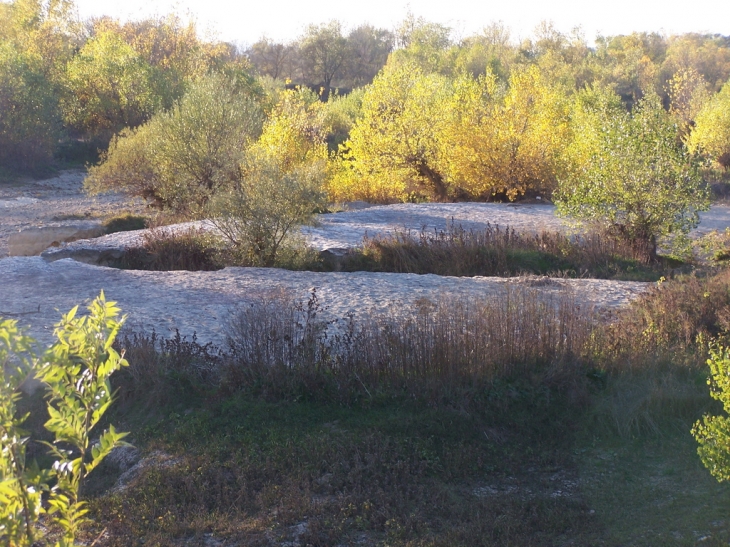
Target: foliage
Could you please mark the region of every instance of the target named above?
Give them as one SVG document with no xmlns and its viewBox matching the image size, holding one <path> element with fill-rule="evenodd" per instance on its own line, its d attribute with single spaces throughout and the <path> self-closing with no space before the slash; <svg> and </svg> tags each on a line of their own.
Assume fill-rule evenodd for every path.
<svg viewBox="0 0 730 547">
<path fill-rule="evenodd" d="M 134 127 L 146 121 L 161 104 L 154 91 L 151 68 L 130 45 L 125 42 L 122 36 L 109 29 L 96 35 L 86 43 L 68 65 L 66 74 L 67 90 L 62 103 L 66 122 L 80 134 L 98 138 L 104 143 L 113 135 L 125 127 Z"/>
<path fill-rule="evenodd" d="M 325 102 L 329 97 L 333 81 L 340 75 L 345 73 L 347 69 L 347 63 L 350 59 L 350 45 L 346 37 L 342 35 L 341 23 L 334 20 L 326 24 L 308 26 L 304 35 L 299 41 L 299 54 L 306 71 L 315 79 L 311 82 L 320 86 L 320 94 Z"/>
<path fill-rule="evenodd" d="M 392 235 L 365 237 L 361 246 L 335 261 L 334 268 L 343 271 L 370 271 L 443 275 L 448 276 L 481 276 L 508 277 L 524 275 L 543 275 L 563 277 L 583 277 L 632 280 L 655 281 L 668 272 L 663 265 L 642 263 L 642 257 L 634 257 L 634 249 L 624 241 L 606 234 L 596 233 L 569 236 L 556 232 L 520 233 L 508 228 L 488 225 L 484 230 L 467 230 L 452 223 L 444 230 L 413 232 L 397 232 Z"/>
<path fill-rule="evenodd" d="M 274 266 L 282 254 L 304 252 L 304 244 L 296 239 L 296 226 L 311 222 L 315 213 L 324 206 L 324 182 L 327 172 L 327 146 L 325 140 L 329 130 L 324 106 L 313 92 L 299 88 L 282 92 L 278 103 L 265 123 L 259 140 L 245 151 L 238 167 L 237 176 L 221 187 L 213 197 L 208 210 L 211 220 L 232 246 L 237 262 L 248 265 L 261 266 Z"/>
<path fill-rule="evenodd" d="M 125 445 L 122 440 L 126 434 L 117 432 L 111 425 L 92 442 L 92 432 L 114 399 L 108 377 L 128 363 L 111 347 L 125 318 L 119 319 L 119 310 L 113 302 L 106 302 L 103 293 L 89 305 L 89 316 L 77 317 L 77 306 L 65 315 L 55 329 L 57 341 L 37 362 L 30 352 L 33 341 L 19 333 L 15 321 L 0 322 L 0 372 L 2 376 L 0 406 L 0 425 L 3 429 L 0 445 L 0 526 L 0 536 L 11 546 L 35 546 L 37 520 L 44 511 L 52 516 L 52 522 L 61 529 L 61 535 L 55 545 L 59 547 L 73 546 L 75 538 L 83 525 L 88 523 L 86 504 L 78 498 L 82 483 L 113 449 Z M 25 460 L 25 446 L 29 440 L 20 428 L 27 416 L 16 417 L 15 405 L 19 398 L 18 388 L 32 370 L 46 387 L 48 396 L 47 407 L 49 418 L 44 427 L 55 437 L 53 443 L 46 443 L 54 462 L 51 470 L 40 470 L 36 464 L 28 465 Z M 47 509 L 40 504 L 42 492 L 48 492 Z"/>
<path fill-rule="evenodd" d="M 641 245 L 648 244 L 647 250 L 649 257 L 656 257 L 657 238 L 685 234 L 699 222 L 699 211 L 709 208 L 709 190 L 703 183 L 688 154 L 678 145 L 676 127 L 662 107 L 658 95 L 649 95 L 641 100 L 632 113 L 625 112 L 618 106 L 615 95 L 603 90 L 588 90 L 577 96 L 575 118 L 575 140 L 569 151 L 575 163 L 560 183 L 557 202 L 559 213 L 582 220 L 597 221 L 631 241 Z"/>
<path fill-rule="evenodd" d="M 362 116 L 362 102 L 365 89 L 359 88 L 346 95 L 331 94 L 329 99 L 325 106 L 324 113 L 326 120 L 326 124 L 329 130 L 327 137 L 327 142 L 329 150 L 334 153 L 338 151 L 340 146 L 346 141 L 354 124 Z"/>
<path fill-rule="evenodd" d="M 50 162 L 56 149 L 60 133 L 60 116 L 57 99 L 52 82 L 43 74 L 42 67 L 38 58 L 20 51 L 10 44 L 0 42 L 0 166 L 21 171 L 39 173 Z"/>
<path fill-rule="evenodd" d="M 705 416 L 697 422 L 692 430 L 693 435 L 699 444 L 698 453 L 702 462 L 712 475 L 720 481 L 727 481 L 730 477 L 730 418 L 725 415 Z M 706 361 L 710 368 L 710 377 L 708 381 L 711 396 L 722 403 L 725 413 L 730 413 L 730 349 L 726 346 L 716 342 L 710 349 L 709 359 Z"/>
<path fill-rule="evenodd" d="M 685 137 L 695 123 L 697 115 L 710 97 L 707 81 L 693 68 L 678 70 L 667 84 L 667 92 L 669 100 L 669 111 L 678 124 L 680 133 Z"/>
<path fill-rule="evenodd" d="M 696 116 L 695 125 L 687 140 L 688 147 L 692 152 L 702 154 L 719 163 L 726 169 L 730 169 L 730 83 L 726 83 L 719 93 L 710 98 Z"/>
<path fill-rule="evenodd" d="M 388 65 L 383 73 L 366 89 L 362 105 L 362 114 L 351 130 L 350 139 L 343 144 L 341 167 L 330 186 L 333 199 L 351 199 L 402 200 L 419 195 L 438 200 L 488 198 L 496 194 L 512 199 L 531 191 L 551 192 L 562 169 L 562 152 L 569 138 L 567 99 L 563 90 L 547 82 L 536 67 L 513 71 L 506 91 L 490 71 L 477 77 L 464 73 L 455 78 L 423 73 L 417 65 L 398 62 Z"/>
<path fill-rule="evenodd" d="M 22 547 L 29 546 L 36 540 L 35 525 L 43 510 L 41 497 L 50 477 L 48 472 L 42 472 L 36 466 L 26 465 L 26 446 L 28 442 L 27 433 L 21 428 L 27 416 L 17 416 L 17 403 L 20 398 L 19 389 L 33 367 L 33 359 L 30 353 L 34 342 L 18 329 L 16 320 L 0 321 L 0 539 L 5 538 L 7 544 Z"/>
<path fill-rule="evenodd" d="M 416 192 L 441 200 L 448 198 L 448 188 L 440 163 L 439 128 L 446 118 L 444 106 L 449 87 L 446 79 L 437 75 L 429 75 L 413 64 L 389 65 L 365 91 L 362 103 L 362 117 L 355 122 L 348 141 L 343 145 L 344 153 L 340 171 L 332 182 L 330 192 L 333 199 L 364 199 L 380 201 L 401 200 Z"/>
<path fill-rule="evenodd" d="M 126 130 L 112 141 L 108 152 L 103 155 L 100 163 L 90 169 L 85 184 L 92 193 L 120 189 L 130 194 L 152 199 L 159 205 L 177 211 L 194 211 L 206 203 L 210 196 L 221 186 L 237 178 L 239 164 L 246 149 L 260 134 L 263 115 L 261 108 L 251 96 L 239 87 L 238 81 L 218 74 L 201 78 L 172 110 L 158 114 L 146 124 L 134 130 Z"/>
<path fill-rule="evenodd" d="M 426 73 L 436 73 L 448 70 L 448 58 L 446 54 L 452 43 L 450 38 L 451 32 L 450 28 L 441 24 L 430 22 L 421 17 L 417 18 L 410 12 L 396 31 L 396 40 L 399 47 L 392 56 L 392 63 L 397 64 L 414 65 Z"/>
<path fill-rule="evenodd" d="M 288 248 L 303 247 L 301 242 L 297 246 L 295 229 L 300 225 L 311 221 L 315 213 L 323 204 L 324 195 L 322 191 L 325 168 L 324 159 L 314 159 L 290 163 L 287 158 L 259 145 L 250 149 L 241 166 L 241 178 L 214 195 L 210 208 L 212 221 L 230 243 L 242 263 L 254 266 L 274 266 L 281 254 Z"/>
<path fill-rule="evenodd" d="M 447 148 L 442 155 L 448 163 L 452 184 L 470 197 L 482 197 L 500 194 L 511 200 L 532 190 L 550 195 L 562 170 L 562 153 L 569 140 L 570 135 L 566 94 L 557 86 L 545 80 L 536 66 L 522 70 L 513 70 L 507 91 L 502 93 L 495 78 L 490 72 L 476 80 L 469 76 L 461 76 L 454 84 L 456 91 L 452 96 L 449 105 L 453 118 L 447 126 L 443 140 Z"/>
</svg>

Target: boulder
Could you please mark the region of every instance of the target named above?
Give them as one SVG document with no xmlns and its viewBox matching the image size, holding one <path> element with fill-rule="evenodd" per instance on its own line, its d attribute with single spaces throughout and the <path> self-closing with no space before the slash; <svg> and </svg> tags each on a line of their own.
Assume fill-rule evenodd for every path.
<svg viewBox="0 0 730 547">
<path fill-rule="evenodd" d="M 13 234 L 8 237 L 8 251 L 10 256 L 37 256 L 50 247 L 57 247 L 64 243 L 101 236 L 105 230 L 101 222 L 91 221 L 77 221 L 69 223 L 29 228 Z"/>
</svg>

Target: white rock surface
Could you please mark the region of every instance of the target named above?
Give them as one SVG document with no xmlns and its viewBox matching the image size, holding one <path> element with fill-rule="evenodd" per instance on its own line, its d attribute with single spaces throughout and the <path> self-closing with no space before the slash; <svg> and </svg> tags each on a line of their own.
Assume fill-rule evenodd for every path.
<svg viewBox="0 0 730 547">
<path fill-rule="evenodd" d="M 257 268 L 229 268 L 215 272 L 164 272 L 134 271 L 97 267 L 67 259 L 48 263 L 40 257 L 11 257 L 0 260 L 0 278 L 3 284 L 0 293 L 0 316 L 18 319 L 21 325 L 29 325 L 31 334 L 44 343 L 51 342 L 53 326 L 70 307 L 89 301 L 104 290 L 107 298 L 118 302 L 124 312 L 129 314 L 128 325 L 135 330 L 149 332 L 153 329 L 165 337 L 174 334 L 175 328 L 188 337 L 196 332 L 200 341 L 221 344 L 225 341 L 225 321 L 238 306 L 250 300 L 282 292 L 305 301 L 314 287 L 325 310 L 325 314 L 332 318 L 344 317 L 348 311 L 360 316 L 396 309 L 406 310 L 417 300 L 423 298 L 436 301 L 443 296 L 486 298 L 500 293 L 509 283 L 525 283 L 521 278 L 460 278 L 429 275 L 373 273 L 316 273 Z M 654 284 L 649 283 L 580 279 L 555 279 L 539 282 L 539 290 L 548 295 L 570 290 L 582 305 L 610 309 L 622 306 Z"/>
<path fill-rule="evenodd" d="M 440 203 L 421 204 L 399 204 L 350 210 L 337 213 L 318 215 L 316 226 L 302 228 L 303 232 L 310 246 L 319 251 L 327 251 L 337 254 L 347 249 L 361 245 L 364 237 L 410 231 L 415 236 L 422 230 L 432 231 L 445 229 L 452 223 L 467 229 L 484 229 L 489 225 L 504 228 L 509 227 L 519 232 L 539 232 L 543 230 L 569 232 L 580 228 L 576 225 L 555 215 L 555 206 L 548 204 Z M 123 255 L 125 248 L 143 246 L 145 230 L 113 234 L 92 240 L 81 240 L 48 250 L 42 255 L 49 260 L 71 258 L 91 264 L 108 265 L 110 261 Z M 715 205 L 711 210 L 701 215 L 701 224 L 695 232 L 698 236 L 714 230 L 723 231 L 730 226 L 730 205 Z M 190 228 L 216 230 L 209 222 L 201 221 L 165 227 L 167 231 L 179 231 Z"/>
<path fill-rule="evenodd" d="M 103 234 L 105 230 L 101 222 L 95 221 L 71 221 L 63 223 L 55 223 L 40 227 L 31 227 L 10 235 L 8 239 L 8 256 L 36 256 L 49 247 L 58 247 L 63 243 L 75 241 L 81 239 L 97 238 Z"/>
</svg>

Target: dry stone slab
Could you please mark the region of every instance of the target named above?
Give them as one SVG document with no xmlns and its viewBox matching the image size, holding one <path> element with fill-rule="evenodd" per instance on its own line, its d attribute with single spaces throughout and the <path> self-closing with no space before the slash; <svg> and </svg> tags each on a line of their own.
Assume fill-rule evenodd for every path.
<svg viewBox="0 0 730 547">
<path fill-rule="evenodd" d="M 162 336 L 173 336 L 176 330 L 188 338 L 195 332 L 202 343 L 225 344 L 227 320 L 241 305 L 276 294 L 284 294 L 293 299 L 306 302 L 314 288 L 323 307 L 322 318 L 343 318 L 350 312 L 357 318 L 400 310 L 406 313 L 424 299 L 435 302 L 444 297 L 487 298 L 503 293 L 506 285 L 518 283 L 537 288 L 546 296 L 572 293 L 581 305 L 609 311 L 624 306 L 654 284 L 649 283 L 587 279 L 497 278 L 483 277 L 463 278 L 428 275 L 361 272 L 301 272 L 264 268 L 228 268 L 214 272 L 161 272 L 123 270 L 93 266 L 68 259 L 49 262 L 39 257 L 11 257 L 0 260 L 0 278 L 3 282 L 0 298 L 0 316 L 17 319 L 30 328 L 30 333 L 44 343 L 52 341 L 53 326 L 70 307 L 90 301 L 103 290 L 109 300 L 117 301 L 128 318 L 127 324 L 132 330 L 150 333 L 153 329 Z"/>
</svg>

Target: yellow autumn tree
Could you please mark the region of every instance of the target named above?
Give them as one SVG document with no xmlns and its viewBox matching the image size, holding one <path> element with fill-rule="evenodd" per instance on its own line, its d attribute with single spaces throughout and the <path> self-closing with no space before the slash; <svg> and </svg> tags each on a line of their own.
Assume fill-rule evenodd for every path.
<svg viewBox="0 0 730 547">
<path fill-rule="evenodd" d="M 334 200 L 363 199 L 373 201 L 401 201 L 416 196 L 445 201 L 449 196 L 449 186 L 443 169 L 441 137 L 441 127 L 448 117 L 444 107 L 449 96 L 450 83 L 447 78 L 434 74 L 426 74 L 415 64 L 404 62 L 387 66 L 366 89 L 362 102 L 361 116 L 352 128 L 349 140 L 342 145 L 337 172 L 330 184 L 330 197 Z"/>
<path fill-rule="evenodd" d="M 688 147 L 691 152 L 701 154 L 718 163 L 725 169 L 730 169 L 730 82 L 724 85 L 720 92 L 707 101 L 696 117 L 695 126 L 687 140 Z"/>
<path fill-rule="evenodd" d="M 537 67 L 515 69 L 510 77 L 508 89 L 502 94 L 494 76 L 489 73 L 475 81 L 466 75 L 457 80 L 450 103 L 450 121 L 439 141 L 452 152 L 448 155 L 448 173 L 452 186 L 459 189 L 467 196 L 480 199 L 501 194 L 511 200 L 530 191 L 549 193 L 555 188 L 558 175 L 562 168 L 562 151 L 570 138 L 569 115 L 567 95 L 560 87 L 546 80 Z"/>
</svg>

